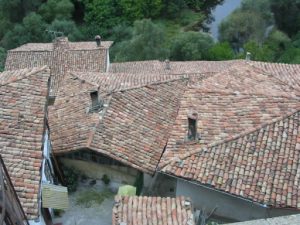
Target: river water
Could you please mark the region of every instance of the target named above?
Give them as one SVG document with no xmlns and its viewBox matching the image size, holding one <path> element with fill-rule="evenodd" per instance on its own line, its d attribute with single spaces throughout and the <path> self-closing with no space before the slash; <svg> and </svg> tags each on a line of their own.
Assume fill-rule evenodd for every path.
<svg viewBox="0 0 300 225">
<path fill-rule="evenodd" d="M 225 0 L 223 4 L 222 5 L 218 5 L 212 13 L 215 19 L 215 21 L 210 24 L 209 25 L 210 31 L 215 40 L 219 39 L 218 38 L 218 27 L 221 21 L 229 15 L 237 8 L 241 5 L 242 0 Z"/>
</svg>

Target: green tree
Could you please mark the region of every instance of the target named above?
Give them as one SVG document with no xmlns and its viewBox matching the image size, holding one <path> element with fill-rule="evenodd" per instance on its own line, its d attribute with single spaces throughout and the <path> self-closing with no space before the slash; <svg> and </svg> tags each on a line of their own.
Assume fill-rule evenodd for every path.
<svg viewBox="0 0 300 225">
<path fill-rule="evenodd" d="M 246 43 L 243 47 L 246 53 L 247 52 L 251 52 L 251 55 L 252 59 L 262 61 L 270 61 L 277 62 L 281 61 L 288 62 L 290 58 L 292 62 L 292 56 L 290 53 L 294 52 L 295 53 L 298 51 L 294 50 L 293 51 L 293 46 L 291 45 L 291 41 L 288 36 L 284 33 L 276 29 L 271 32 L 269 36 L 265 41 L 264 43 L 258 43 L 252 40 Z"/>
<path fill-rule="evenodd" d="M 266 41 L 265 40 L 265 44 L 269 46 L 269 48 L 273 50 L 278 55 L 282 54 L 282 53 L 290 47 L 291 43 L 291 39 L 284 33 L 278 30 L 274 29 L 270 34 Z M 276 55 L 275 57 L 277 58 Z"/>
<path fill-rule="evenodd" d="M 39 8 L 39 14 L 42 15 L 42 16 L 47 23 L 51 23 L 54 19 L 65 20 L 67 20 L 71 18 L 74 10 L 74 6 L 72 2 L 69 0 L 49 0 Z"/>
<path fill-rule="evenodd" d="M 250 52 L 251 54 L 251 60 L 262 61 L 273 61 L 275 56 L 274 56 L 275 54 L 273 50 L 269 48 L 269 46 L 263 44 L 259 44 L 256 42 L 251 40 L 243 45 L 244 53 L 240 54 L 239 58 L 245 58 L 245 54 L 246 52 Z"/>
<path fill-rule="evenodd" d="M 163 0 L 162 9 L 162 16 L 169 19 L 175 19 L 181 16 L 180 15 L 181 11 L 187 9 L 187 4 L 186 6 L 185 0 Z"/>
<path fill-rule="evenodd" d="M 200 12 L 205 15 L 206 21 L 208 22 L 212 22 L 214 19 L 211 13 L 214 8 L 218 5 L 223 3 L 225 1 L 223 0 L 204 0 L 206 1 L 200 0 L 185 0 L 186 3 L 188 7 L 192 10 L 196 12 Z"/>
<path fill-rule="evenodd" d="M 258 13 L 269 25 L 273 24 L 274 21 L 273 14 L 271 11 L 271 5 L 270 0 L 258 0 L 260 1 L 254 0 L 243 0 L 241 4 L 241 10 L 244 11 L 249 11 Z"/>
<path fill-rule="evenodd" d="M 220 34 L 219 37 L 220 41 L 225 41 L 229 42 L 236 52 L 239 52 L 240 48 L 247 42 L 251 40 L 261 43 L 264 41 L 264 35 L 267 25 L 261 15 L 255 12 L 247 11 L 243 11 L 239 9 L 233 12 L 228 18 L 221 22 L 219 29 Z"/>
<path fill-rule="evenodd" d="M 1 73 L 4 69 L 6 56 L 6 50 L 4 48 L 0 47 L 0 71 Z"/>
<path fill-rule="evenodd" d="M 115 61 L 132 61 L 145 60 L 160 59 L 164 59 L 167 57 L 168 53 L 165 47 L 165 35 L 163 29 L 159 26 L 155 24 L 149 19 L 145 19 L 140 21 L 135 21 L 133 29 L 133 35 L 131 39 L 127 41 L 123 41 L 118 45 L 119 49 L 115 56 Z"/>
<path fill-rule="evenodd" d="M 1 41 L 1 45 L 6 49 L 10 49 L 15 48 L 27 42 L 27 36 L 23 34 L 25 34 L 25 29 L 22 24 L 17 24 L 12 28 L 14 29 L 10 30 L 6 33 Z"/>
<path fill-rule="evenodd" d="M 291 37 L 296 34 L 300 29 L 300 0 L 270 0 L 271 2 L 271 7 L 272 11 L 274 14 L 276 24 L 278 28 L 286 33 Z"/>
<path fill-rule="evenodd" d="M 299 48 L 300 48 L 300 30 L 292 39 L 292 43 L 294 47 Z"/>
<path fill-rule="evenodd" d="M 162 4 L 162 0 L 143 0 L 142 3 L 142 11 L 145 19 L 146 18 L 155 18 L 160 15 L 163 6 Z"/>
<path fill-rule="evenodd" d="M 229 43 L 227 42 L 220 42 L 222 43 L 217 43 L 210 49 L 209 50 L 209 59 L 212 60 L 229 60 L 234 59 L 235 56 L 233 51 Z"/>
<path fill-rule="evenodd" d="M 3 37 L 2 42 L 3 46 L 7 49 L 9 49 L 17 47 L 20 45 L 30 42 L 41 42 L 45 41 L 46 37 L 45 35 L 46 25 L 41 16 L 35 13 L 31 13 L 23 19 L 23 23 L 15 25 L 13 29 L 12 30 L 7 32 L 5 36 Z"/>
<path fill-rule="evenodd" d="M 280 62 L 287 63 L 300 64 L 300 48 L 291 47 L 284 52 L 283 53 L 279 58 L 277 61 Z"/>
<path fill-rule="evenodd" d="M 10 23 L 9 19 L 4 16 L 3 12 L 0 12 L 0 40 L 2 39 L 7 32 L 11 27 L 12 26 L 13 26 L 11 22 Z"/>
<path fill-rule="evenodd" d="M 38 7 L 42 4 L 42 0 L 25 0 L 27 1 L 21 0 L 1 0 L 0 3 L 0 10 L 3 14 L 9 21 L 13 23 L 17 23 L 21 22 L 26 15 L 33 11 L 36 11 Z"/>
<path fill-rule="evenodd" d="M 48 28 L 50 30 L 58 31 L 63 33 L 64 35 L 68 37 L 70 41 L 74 41 L 82 39 L 83 35 L 82 34 L 76 26 L 76 25 L 73 21 L 69 20 L 61 20 L 55 19 Z"/>
<path fill-rule="evenodd" d="M 212 37 L 209 35 L 205 33 L 189 31 L 190 32 L 182 32 L 177 35 L 174 39 L 171 44 L 170 51 L 170 59 L 175 60 L 180 60 L 184 61 L 193 60 L 198 60 L 209 59 L 209 55 L 208 50 L 212 47 L 214 43 Z"/>
<path fill-rule="evenodd" d="M 205 0 L 207 1 L 199 0 L 185 0 L 185 1 L 189 8 L 190 8 L 196 11 L 202 11 L 208 14 L 210 14 L 212 9 L 213 9 L 218 5 L 223 3 L 225 1 L 223 0 Z"/>
<path fill-rule="evenodd" d="M 131 26 L 135 20 L 139 20 L 145 18 L 154 18 L 161 14 L 160 13 L 162 8 L 162 0 L 84 0 L 86 10 L 85 15 L 85 22 L 91 27 L 86 31 L 91 34 L 93 30 L 97 30 L 97 33 L 101 33 L 103 36 L 112 35 L 112 28 L 118 25 L 118 24 L 125 23 Z"/>
<path fill-rule="evenodd" d="M 40 42 L 44 41 L 44 38 L 46 25 L 41 16 L 33 12 L 34 13 L 31 13 L 23 19 L 23 25 L 25 29 L 26 33 L 25 33 L 28 39 L 28 41 L 35 42 Z"/>
<path fill-rule="evenodd" d="M 136 20 L 139 20 L 143 18 L 143 13 L 141 5 L 142 4 L 142 0 L 119 0 L 119 4 L 122 11 L 122 16 L 128 21 L 132 22 Z"/>
<path fill-rule="evenodd" d="M 122 14 L 126 20 L 132 22 L 139 19 L 146 18 L 155 18 L 158 14 L 159 16 L 162 6 L 162 1 L 160 0 L 119 0 L 120 7 L 122 11 Z"/>
<path fill-rule="evenodd" d="M 124 22 L 121 14 L 121 10 L 117 0 L 84 0 L 86 10 L 84 19 L 86 24 L 88 25 L 88 28 L 84 31 L 89 34 L 87 35 L 89 36 L 93 36 L 97 34 L 102 34 L 100 35 L 104 36 L 111 33 L 110 30 L 117 25 L 123 22 Z"/>
<path fill-rule="evenodd" d="M 119 24 L 112 29 L 112 35 L 110 36 L 110 40 L 114 41 L 115 43 L 119 43 L 119 42 L 131 39 L 133 34 L 133 28 L 125 23 L 120 23 L 122 24 Z"/>
</svg>

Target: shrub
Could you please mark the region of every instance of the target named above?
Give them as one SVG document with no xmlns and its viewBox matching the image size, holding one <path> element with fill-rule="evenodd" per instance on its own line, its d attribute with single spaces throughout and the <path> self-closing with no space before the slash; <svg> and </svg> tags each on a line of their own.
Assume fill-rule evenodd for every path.
<svg viewBox="0 0 300 225">
<path fill-rule="evenodd" d="M 77 189 L 78 184 L 78 180 L 80 173 L 75 168 L 71 167 L 69 167 L 63 166 L 62 168 L 64 176 L 64 180 L 67 186 L 69 192 L 75 192 Z"/>
<path fill-rule="evenodd" d="M 105 199 L 110 197 L 113 196 L 113 193 L 107 190 L 100 192 L 97 191 L 92 189 L 93 190 L 87 190 L 79 194 L 76 200 L 76 204 L 78 205 L 82 205 L 85 207 L 89 208 L 94 204 L 98 204 L 100 205 Z"/>
<path fill-rule="evenodd" d="M 108 185 L 110 182 L 110 177 L 109 179 L 108 175 L 104 174 L 101 179 L 104 183 L 106 185 Z"/>
</svg>

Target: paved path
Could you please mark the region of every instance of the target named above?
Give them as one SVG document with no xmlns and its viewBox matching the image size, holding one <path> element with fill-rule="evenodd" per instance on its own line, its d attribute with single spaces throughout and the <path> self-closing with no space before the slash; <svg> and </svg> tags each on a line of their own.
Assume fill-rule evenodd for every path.
<svg viewBox="0 0 300 225">
<path fill-rule="evenodd" d="M 85 208 L 85 207 L 80 205 L 76 205 L 76 200 L 78 196 L 79 192 L 90 189 L 88 187 L 80 187 L 78 191 L 69 195 L 70 204 L 70 208 L 63 213 L 61 218 L 54 218 L 54 224 L 58 223 L 62 223 L 62 225 L 111 225 L 112 217 L 112 210 L 114 202 L 114 197 L 112 196 L 104 200 L 100 206 L 96 204 L 89 208 Z"/>
</svg>

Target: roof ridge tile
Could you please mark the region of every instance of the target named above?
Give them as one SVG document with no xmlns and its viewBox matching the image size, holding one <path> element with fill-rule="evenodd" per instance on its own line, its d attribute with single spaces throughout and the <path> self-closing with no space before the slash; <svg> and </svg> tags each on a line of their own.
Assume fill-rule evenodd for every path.
<svg viewBox="0 0 300 225">
<path fill-rule="evenodd" d="M 300 106 L 298 109 L 294 110 L 286 115 L 280 116 L 268 122 L 262 124 L 244 132 L 242 132 L 237 135 L 228 138 L 224 140 L 214 142 L 205 146 L 201 147 L 199 149 L 191 151 L 181 156 L 177 157 L 179 160 L 183 160 L 195 154 L 202 152 L 202 151 L 207 152 L 207 149 L 215 147 L 240 138 L 256 132 L 265 127 L 270 125 L 275 124 L 287 118 L 292 117 L 292 116 L 300 111 Z M 159 165 L 159 170 L 161 170 L 168 165 L 173 165 L 178 162 L 177 161 L 173 159 L 169 159 L 169 160 Z M 187 145 L 199 145 L 199 143 L 195 142 L 191 142 L 193 143 L 187 143 L 181 144 L 182 146 Z"/>
</svg>

